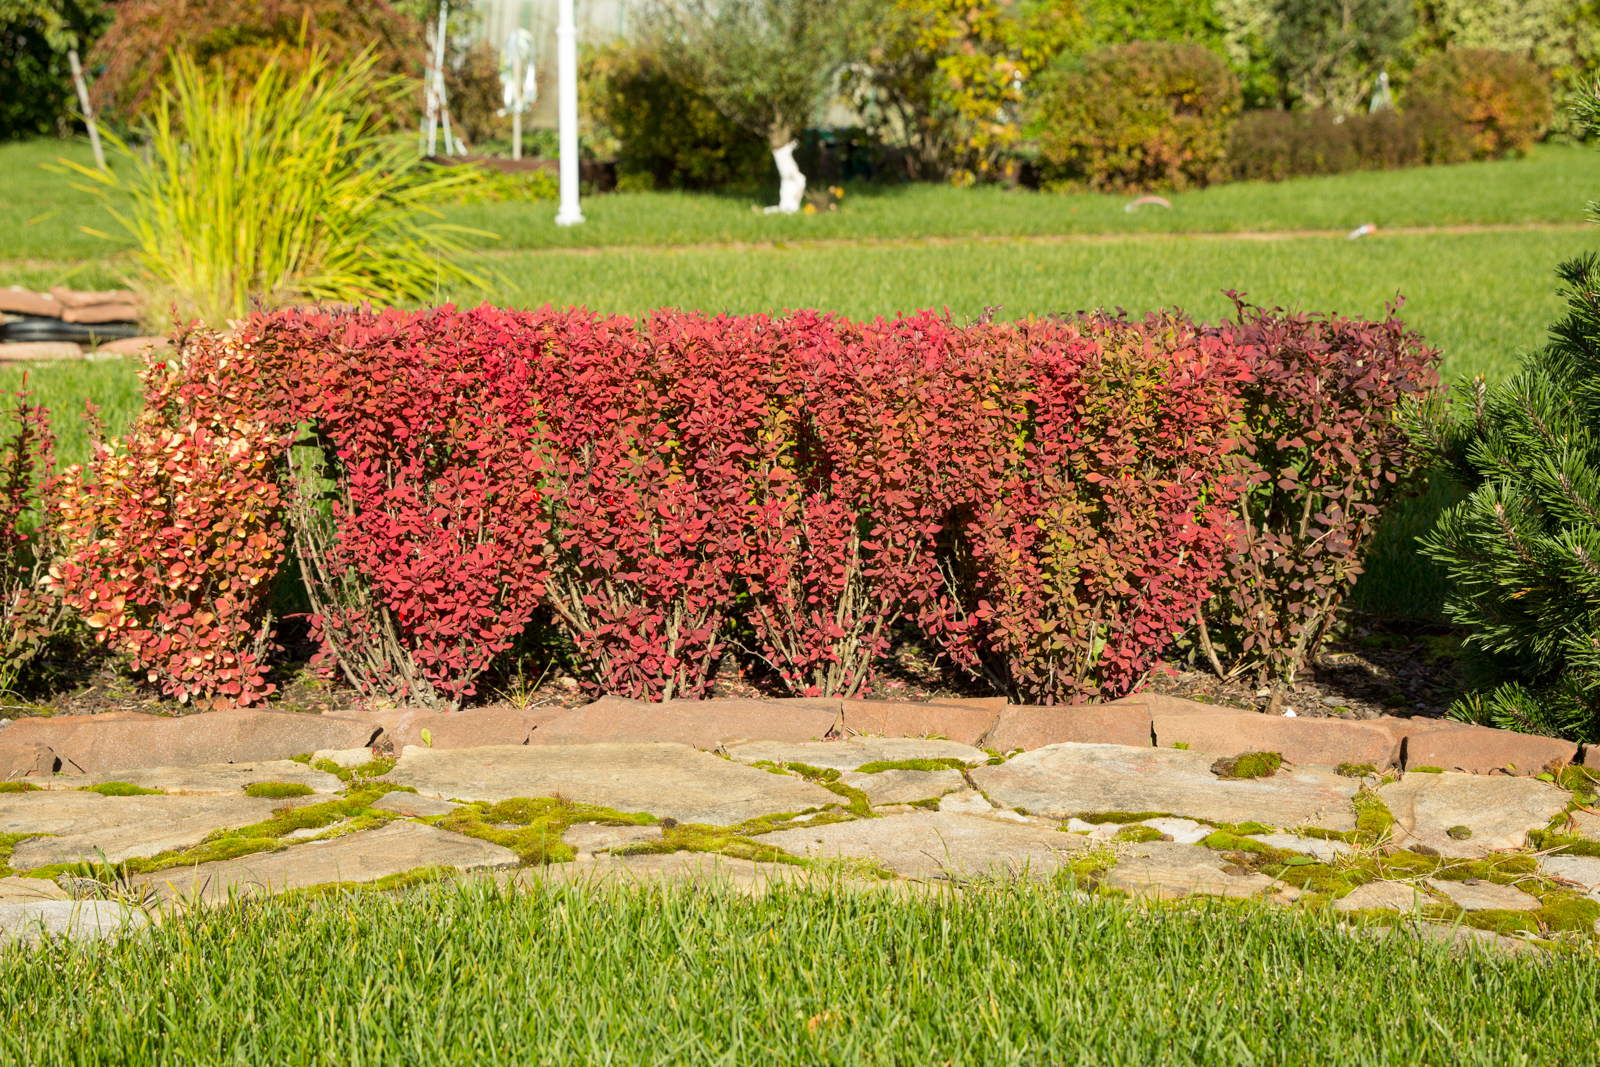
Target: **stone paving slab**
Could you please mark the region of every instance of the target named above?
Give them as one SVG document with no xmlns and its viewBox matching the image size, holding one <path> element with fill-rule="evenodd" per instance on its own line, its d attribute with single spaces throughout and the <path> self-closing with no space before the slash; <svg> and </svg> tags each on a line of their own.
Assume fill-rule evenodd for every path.
<svg viewBox="0 0 1600 1067">
<path fill-rule="evenodd" d="M 0 794 L 0 833 L 38 833 L 56 836 L 30 838 L 15 845 L 10 864 L 19 871 L 62 862 L 116 862 L 198 844 L 211 831 L 253 824 L 268 819 L 276 808 L 298 805 L 316 798 L 267 799 L 242 796 L 188 796 L 146 795 L 115 797 L 80 791 L 43 791 L 18 794 Z"/>
<path fill-rule="evenodd" d="M 1380 769 L 1400 764 L 1400 742 L 1386 730 L 1355 721 L 1271 716 L 1251 712 L 1221 709 L 1209 714 L 1154 715 L 1152 723 L 1156 747 L 1171 748 L 1181 744 L 1192 750 L 1219 756 L 1230 756 L 1253 751 L 1275 751 L 1292 763 L 1333 767 L 1341 763 L 1370 764 Z"/>
<path fill-rule="evenodd" d="M 1379 786 L 1378 793 L 1396 819 L 1392 840 L 1398 847 L 1413 848 L 1420 846 L 1445 856 L 1480 857 L 1496 850 L 1526 847 L 1528 831 L 1545 827 L 1553 817 L 1565 809 L 1571 794 L 1555 786 L 1532 778 L 1451 773 L 1408 773 L 1400 780 Z"/>
<path fill-rule="evenodd" d="M 7 745 L 34 743 L 46 746 L 61 760 L 61 772 L 115 776 L 112 772 L 132 768 L 281 759 L 318 749 L 360 747 L 371 743 L 379 728 L 370 722 L 343 716 L 256 710 L 226 710 L 175 717 L 116 712 L 95 715 L 21 719 L 6 728 L 3 736 Z"/>
<path fill-rule="evenodd" d="M 150 920 L 142 911 L 111 901 L 76 901 L 46 900 L 27 902 L 0 900 L 0 945 L 16 942 L 33 945 L 47 937 L 61 937 L 73 940 L 94 940 L 113 939 L 149 925 Z"/>
<path fill-rule="evenodd" d="M 1215 757 L 1204 753 L 1124 746 L 1063 743 L 1021 754 L 1001 765 L 981 766 L 968 773 L 976 785 L 998 804 L 1056 818 L 1110 811 L 1156 812 L 1217 822 L 1255 821 L 1278 827 L 1312 826 L 1339 831 L 1354 829 L 1353 797 L 1359 787 L 1355 781 L 1322 771 L 1287 768 L 1268 778 L 1239 781 L 1220 780 L 1210 769 Z"/>
<path fill-rule="evenodd" d="M 71 895 L 52 880 L 41 878 L 13 877 L 0 877 L 0 901 L 11 902 L 20 901 L 65 900 L 71 899 Z"/>
<path fill-rule="evenodd" d="M 1133 894 L 1171 899 L 1194 895 L 1204 895 L 1237 898 L 1253 897 L 1288 888 L 1270 877 L 1236 867 L 1219 854 L 1203 847 L 1167 842 L 1146 842 L 1117 847 L 1117 864 L 1098 878 L 1101 885 Z"/>
<path fill-rule="evenodd" d="M 1045 879 L 1071 863 L 1074 855 L 1089 847 L 1081 838 L 1044 827 L 1000 821 L 986 817 L 940 811 L 888 816 L 881 818 L 778 831 L 762 835 L 759 840 L 799 856 L 872 860 L 902 876 L 919 879 L 1019 875 Z"/>
<path fill-rule="evenodd" d="M 730 825 L 763 815 L 817 808 L 842 802 L 837 794 L 797 777 L 772 773 L 720 758 L 681 744 L 616 744 L 503 746 L 461 750 L 406 748 L 388 780 L 440 799 L 497 801 L 517 797 L 559 797 L 628 812 L 644 812 L 681 821 Z"/>
<path fill-rule="evenodd" d="M 995 723 L 1006 702 L 1003 698 L 922 702 L 883 700 L 844 700 L 841 709 L 843 730 L 848 734 L 894 737 L 941 738 L 976 746 Z"/>
<path fill-rule="evenodd" d="M 661 840 L 661 827 L 657 825 L 611 825 L 595 823 L 579 823 L 569 827 L 563 835 L 563 842 L 571 846 L 579 855 L 599 853 L 630 845 Z"/>
<path fill-rule="evenodd" d="M 1542 905 L 1539 899 L 1513 886 L 1475 879 L 1462 880 L 1428 879 L 1426 885 L 1466 911 L 1498 910 L 1535 911 Z"/>
<path fill-rule="evenodd" d="M 1411 883 L 1394 881 L 1380 881 L 1363 884 L 1332 903 L 1334 910 L 1340 912 L 1349 912 L 1367 910 L 1392 910 L 1408 913 L 1413 912 L 1429 900 L 1419 887 Z"/>
<path fill-rule="evenodd" d="M 1110 743 L 1134 746 L 1148 746 L 1152 740 L 1152 717 L 1148 705 L 1134 702 L 1114 702 L 1100 705 L 1074 705 L 1050 707 L 1028 706 L 1012 706 L 1001 710 L 995 722 L 982 740 L 983 745 L 1003 753 L 1032 749 L 1063 742 L 1092 743 Z"/>
<path fill-rule="evenodd" d="M 336 776 L 290 760 L 272 760 L 256 762 L 169 766 L 119 771 L 114 775 L 60 775 L 38 781 L 36 785 L 53 790 L 75 789 L 112 780 L 175 794 L 198 794 L 231 795 L 242 793 L 247 786 L 259 783 L 286 783 L 304 785 L 319 793 L 336 793 L 344 788 L 344 783 Z"/>
<path fill-rule="evenodd" d="M 1600 857 L 1564 855 L 1545 855 L 1538 860 L 1541 873 L 1568 883 L 1596 900 L 1600 900 Z"/>
<path fill-rule="evenodd" d="M 692 701 L 684 699 L 651 704 L 608 696 L 583 707 L 564 712 L 535 729 L 527 741 L 531 746 L 613 743 L 672 742 L 709 750 L 735 742 L 753 739 L 801 741 L 823 738 L 838 724 L 839 700 L 817 699 Z"/>
<path fill-rule="evenodd" d="M 452 867 L 465 872 L 513 867 L 520 862 L 516 854 L 498 845 L 415 822 L 395 821 L 382 827 L 329 840 L 294 846 L 288 849 L 135 876 L 129 880 L 132 886 L 153 890 L 160 899 L 213 902 L 236 896 L 259 895 L 340 882 L 368 882 L 424 867 Z"/>
<path fill-rule="evenodd" d="M 409 745 L 439 748 L 464 748 L 527 743 L 534 730 L 568 713 L 569 709 L 554 707 L 513 708 L 509 707 L 489 707 L 456 711 L 412 708 L 363 713 L 363 717 L 381 726 L 384 733 L 376 740 L 379 745 L 396 752 Z"/>
<path fill-rule="evenodd" d="M 869 763 L 953 759 L 972 765 L 983 763 L 990 757 L 981 749 L 949 740 L 890 737 L 854 737 L 835 741 L 790 742 L 772 741 L 753 741 L 728 745 L 725 750 L 734 759 L 743 763 L 766 761 L 776 763 L 795 762 L 821 768 L 852 771 Z"/>
<path fill-rule="evenodd" d="M 1301 836 L 1281 832 L 1269 834 L 1252 835 L 1254 840 L 1273 848 L 1309 855 L 1324 863 L 1330 863 L 1342 856 L 1354 851 L 1355 847 L 1342 841 Z"/>
<path fill-rule="evenodd" d="M 961 772 L 953 769 L 933 771 L 902 769 L 894 769 L 872 773 L 846 772 L 839 777 L 839 783 L 862 791 L 872 806 L 905 803 L 936 798 L 969 788 Z"/>
<path fill-rule="evenodd" d="M 1476 725 L 1451 722 L 1411 733 L 1406 742 L 1406 764 L 1407 768 L 1432 767 L 1483 775 L 1496 772 L 1532 775 L 1577 761 L 1579 747 L 1573 742 Z"/>
<path fill-rule="evenodd" d="M 426 817 L 444 815 L 457 809 L 459 805 L 435 798 L 400 790 L 396 790 L 381 797 L 371 805 L 374 809 L 402 815 Z"/>
</svg>

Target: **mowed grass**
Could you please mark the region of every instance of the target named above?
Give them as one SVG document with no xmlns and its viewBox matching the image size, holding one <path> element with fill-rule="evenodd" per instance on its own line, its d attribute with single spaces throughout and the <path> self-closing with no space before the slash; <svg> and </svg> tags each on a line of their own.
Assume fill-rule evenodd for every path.
<svg viewBox="0 0 1600 1067">
<path fill-rule="evenodd" d="M 1520 957 L 1350 931 L 1322 918 L 1222 905 L 1143 907 L 1117 899 L 1086 899 L 1047 887 L 1005 886 L 937 896 L 782 888 L 759 900 L 705 888 L 504 891 L 482 881 L 382 896 L 369 893 L 264 902 L 187 915 L 116 945 L 0 951 L 0 1061 L 22 1064 L 300 1064 L 447 1063 L 518 1064 L 1279 1064 L 1283 1063 L 1508 1065 L 1589 1062 L 1600 1014 L 1600 970 L 1588 956 Z"/>
<path fill-rule="evenodd" d="M 719 194 L 637 193 L 588 197 L 583 204 L 588 221 L 574 229 L 553 226 L 553 203 L 508 202 L 450 207 L 448 220 L 497 234 L 484 248 L 531 249 L 750 242 L 858 241 L 915 237 L 970 237 L 1316 230 L 1347 231 L 1369 222 L 1380 228 L 1534 224 L 1571 226 L 1581 218 L 1587 199 L 1600 195 L 1595 152 L 1576 145 L 1540 145 L 1527 158 L 1453 166 L 1299 179 L 1278 183 L 1238 183 L 1171 195 L 1172 208 L 1125 210 L 1130 197 L 1095 194 L 1055 194 L 990 187 L 959 189 L 933 184 L 848 185 L 841 211 L 808 216 L 772 217 L 752 210 L 775 195 L 770 190 L 752 189 Z M 112 223 L 93 197 L 73 187 L 79 180 L 48 170 L 62 157 L 88 163 L 87 147 L 77 142 L 38 141 L 0 146 L 0 260 L 81 261 L 126 247 L 125 238 L 106 241 L 83 232 L 84 228 L 107 231 Z"/>
</svg>

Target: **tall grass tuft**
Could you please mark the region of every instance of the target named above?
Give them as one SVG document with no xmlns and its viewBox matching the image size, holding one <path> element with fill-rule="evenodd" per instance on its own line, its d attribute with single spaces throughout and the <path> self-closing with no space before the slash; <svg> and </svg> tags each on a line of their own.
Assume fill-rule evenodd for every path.
<svg viewBox="0 0 1600 1067">
<path fill-rule="evenodd" d="M 108 134 L 118 159 L 109 174 L 67 162 L 105 198 L 109 212 L 134 240 L 151 308 L 175 305 L 180 313 L 217 325 L 246 313 L 257 302 L 268 306 L 310 301 L 401 303 L 428 299 L 449 283 L 484 284 L 454 258 L 474 231 L 438 221 L 434 205 L 453 199 L 475 179 L 470 168 L 437 169 L 418 157 L 412 141 L 383 134 L 380 118 L 410 86 L 405 80 L 377 74 L 371 52 L 338 66 L 319 53 L 293 70 L 277 55 L 250 81 L 177 55 L 138 146 Z"/>
</svg>

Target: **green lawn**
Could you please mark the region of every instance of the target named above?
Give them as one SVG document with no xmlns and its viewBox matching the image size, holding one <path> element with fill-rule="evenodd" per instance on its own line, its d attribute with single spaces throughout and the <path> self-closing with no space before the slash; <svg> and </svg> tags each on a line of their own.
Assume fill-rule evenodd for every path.
<svg viewBox="0 0 1600 1067">
<path fill-rule="evenodd" d="M 1589 1062 L 1600 1017 L 1600 972 L 1591 956 L 1516 957 L 1358 934 L 1322 918 L 1223 905 L 1143 907 L 1115 898 L 1075 898 L 1060 889 L 1005 886 L 925 898 L 830 890 L 779 890 L 759 901 L 710 889 L 562 889 L 511 894 L 481 882 L 388 895 L 358 894 L 259 903 L 188 915 L 116 945 L 0 951 L 0 1061 L 21 1064 L 293 1063 L 680 1064 L 1414 1064 L 1510 1065 Z"/>
</svg>

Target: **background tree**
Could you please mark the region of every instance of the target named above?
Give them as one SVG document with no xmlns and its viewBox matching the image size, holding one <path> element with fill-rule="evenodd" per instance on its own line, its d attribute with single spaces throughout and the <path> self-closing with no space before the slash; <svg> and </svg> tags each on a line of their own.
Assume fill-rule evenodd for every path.
<svg viewBox="0 0 1600 1067">
<path fill-rule="evenodd" d="M 77 108 L 67 57 L 70 48 L 84 53 L 110 20 L 102 0 L 0 0 L 0 93 L 0 140 L 64 133 Z"/>
<path fill-rule="evenodd" d="M 765 139 L 782 176 L 793 167 L 791 145 L 817 118 L 837 88 L 842 69 L 858 56 L 870 7 L 866 0 L 661 0 L 645 16 L 644 31 L 669 75 L 683 85 L 693 87 L 733 124 Z"/>
<path fill-rule="evenodd" d="M 1397 57 L 1415 24 L 1410 0 L 1277 0 L 1275 51 L 1287 88 L 1306 105 L 1351 112 L 1365 101 L 1380 70 Z"/>
</svg>

